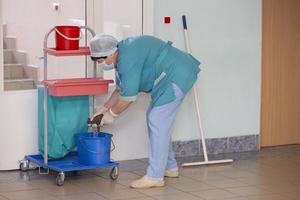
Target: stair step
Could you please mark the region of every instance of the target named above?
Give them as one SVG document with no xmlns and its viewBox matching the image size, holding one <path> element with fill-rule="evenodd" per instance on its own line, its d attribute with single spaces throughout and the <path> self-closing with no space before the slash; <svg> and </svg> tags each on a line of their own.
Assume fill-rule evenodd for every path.
<svg viewBox="0 0 300 200">
<path fill-rule="evenodd" d="M 36 66 L 28 65 L 29 66 L 24 66 L 24 77 L 26 78 L 33 79 L 35 82 L 36 83 L 38 79 L 38 68 Z"/>
<path fill-rule="evenodd" d="M 4 51 L 3 49 L 4 55 L 4 64 L 20 64 L 27 65 L 27 56 L 26 52 L 5 49 Z"/>
<path fill-rule="evenodd" d="M 4 64 L 4 77 L 5 81 L 7 79 L 21 79 L 28 78 L 25 75 L 24 70 L 24 66 L 21 64 Z"/>
<path fill-rule="evenodd" d="M 4 90 L 8 91 L 9 90 L 23 90 L 32 89 L 36 89 L 36 87 L 33 79 L 7 79 L 9 80 L 4 80 Z"/>
<path fill-rule="evenodd" d="M 2 25 L 3 29 L 3 36 L 4 38 L 7 34 L 7 24 L 4 24 Z"/>
<path fill-rule="evenodd" d="M 3 50 L 4 60 L 4 64 L 17 64 L 16 59 L 15 59 L 13 54 L 12 51 L 13 50 Z"/>
<path fill-rule="evenodd" d="M 16 38 L 14 37 L 5 37 L 3 40 L 3 49 L 14 50 L 16 50 L 17 42 Z"/>
</svg>

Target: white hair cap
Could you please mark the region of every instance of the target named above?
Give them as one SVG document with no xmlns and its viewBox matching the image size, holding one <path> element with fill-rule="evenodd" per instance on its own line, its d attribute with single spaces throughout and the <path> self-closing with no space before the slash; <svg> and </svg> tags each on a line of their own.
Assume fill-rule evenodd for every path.
<svg viewBox="0 0 300 200">
<path fill-rule="evenodd" d="M 104 35 L 96 35 L 90 42 L 90 47 L 91 57 L 103 57 L 111 55 L 117 50 L 117 46 L 118 42 L 117 39 L 110 35 L 106 35 L 102 34 Z"/>
</svg>

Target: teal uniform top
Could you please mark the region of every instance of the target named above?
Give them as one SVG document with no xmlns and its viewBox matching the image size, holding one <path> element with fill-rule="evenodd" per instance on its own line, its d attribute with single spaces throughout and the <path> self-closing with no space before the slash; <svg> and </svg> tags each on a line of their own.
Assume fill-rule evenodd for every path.
<svg viewBox="0 0 300 200">
<path fill-rule="evenodd" d="M 190 89 L 196 80 L 200 70 L 199 66 L 200 62 L 191 55 L 173 47 L 171 42 L 165 42 L 152 36 L 139 36 L 137 37 L 131 37 L 121 41 L 118 44 L 118 58 L 116 68 L 116 83 L 120 91 L 120 99 L 127 101 L 135 101 L 139 92 L 151 93 L 152 102 L 151 103 L 152 107 L 163 105 L 175 100 L 175 96 L 173 90 L 172 83 L 175 83 L 185 94 Z"/>
</svg>

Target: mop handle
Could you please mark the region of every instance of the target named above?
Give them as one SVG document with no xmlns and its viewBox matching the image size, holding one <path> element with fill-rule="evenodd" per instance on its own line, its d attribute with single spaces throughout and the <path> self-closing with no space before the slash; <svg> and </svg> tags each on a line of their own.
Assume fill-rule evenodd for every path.
<svg viewBox="0 0 300 200">
<path fill-rule="evenodd" d="M 184 14 L 182 17 L 183 26 L 184 30 L 188 30 L 187 29 L 186 16 Z"/>
<path fill-rule="evenodd" d="M 208 161 L 207 151 L 205 139 L 203 130 L 202 125 L 200 111 L 199 99 L 197 89 L 195 84 L 193 85 L 194 99 L 197 113 L 198 125 L 199 130 L 200 134 L 200 138 L 201 138 L 203 152 L 205 161 Z M 187 53 L 191 53 L 190 46 L 188 33 L 187 26 L 187 22 L 185 14 L 184 16 L 183 14 L 182 18 L 184 33 L 185 42 Z M 199 144 L 199 151 L 200 149 L 200 142 Z"/>
<path fill-rule="evenodd" d="M 189 53 L 191 52 L 190 47 L 189 37 L 188 34 L 187 25 L 186 16 L 184 15 L 183 14 L 182 18 L 184 33 L 185 44 L 187 52 Z"/>
</svg>

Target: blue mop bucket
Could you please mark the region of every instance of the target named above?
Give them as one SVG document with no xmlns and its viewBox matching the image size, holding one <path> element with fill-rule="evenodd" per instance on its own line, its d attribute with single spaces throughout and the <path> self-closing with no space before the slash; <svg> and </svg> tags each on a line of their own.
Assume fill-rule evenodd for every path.
<svg viewBox="0 0 300 200">
<path fill-rule="evenodd" d="M 106 164 L 111 161 L 110 160 L 110 156 L 111 142 L 112 135 L 111 134 L 100 132 L 102 133 L 79 133 L 75 135 L 75 141 L 77 148 L 79 160 L 79 163 L 85 165 L 101 165 Z"/>
</svg>

